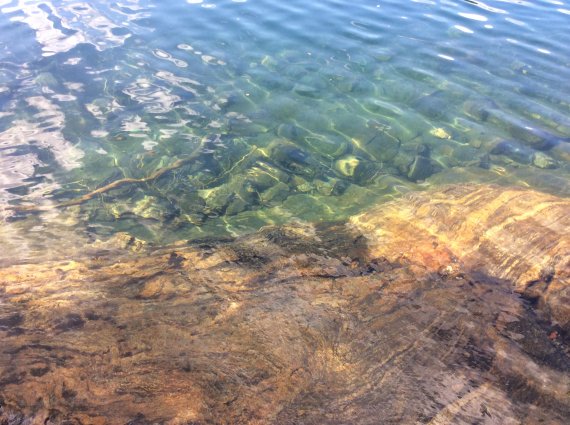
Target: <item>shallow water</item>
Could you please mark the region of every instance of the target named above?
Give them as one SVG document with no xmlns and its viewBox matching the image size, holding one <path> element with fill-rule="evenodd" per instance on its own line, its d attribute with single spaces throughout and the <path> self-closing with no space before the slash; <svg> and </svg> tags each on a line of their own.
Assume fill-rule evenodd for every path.
<svg viewBox="0 0 570 425">
<path fill-rule="evenodd" d="M 388 423 L 567 424 L 570 413 L 570 309 L 567 304 L 570 269 L 570 5 L 565 1 L 304 1 L 234 0 L 122 1 L 0 0 L 0 423 L 89 424 L 367 424 Z"/>
<path fill-rule="evenodd" d="M 274 2 L 266 0 L 161 2 L 145 1 L 99 2 L 2 0 L 0 6 L 0 200 L 3 206 L 3 263 L 69 254 L 69 247 L 124 232 L 151 243 L 163 244 L 183 239 L 191 240 L 240 235 L 268 225 L 298 220 L 315 221 L 342 220 L 378 202 L 394 199 L 407 192 L 457 182 L 490 182 L 503 185 L 526 186 L 562 196 L 569 196 L 570 126 L 570 6 L 562 1 L 438 1 Z M 81 202 L 73 202 L 95 190 L 126 178 L 138 179 L 101 192 Z"/>
</svg>

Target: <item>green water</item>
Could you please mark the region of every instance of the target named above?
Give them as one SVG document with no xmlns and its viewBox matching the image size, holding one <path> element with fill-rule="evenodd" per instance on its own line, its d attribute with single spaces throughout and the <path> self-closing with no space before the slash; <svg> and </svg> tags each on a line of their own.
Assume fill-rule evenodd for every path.
<svg viewBox="0 0 570 425">
<path fill-rule="evenodd" d="M 96 2 L 0 0 L 0 191 L 3 261 L 34 259 L 49 253 L 73 254 L 76 246 L 124 232 L 154 244 L 232 236 L 292 220 L 322 221 L 341 220 L 376 203 L 392 200 L 407 192 L 453 183 L 482 182 L 529 187 L 563 196 L 570 196 L 570 32 L 570 6 L 563 1 L 318 1 L 148 1 Z M 122 179 L 146 179 L 124 183 L 68 207 L 60 206 Z M 37 206 L 38 211 L 22 210 L 21 206 Z"/>
</svg>

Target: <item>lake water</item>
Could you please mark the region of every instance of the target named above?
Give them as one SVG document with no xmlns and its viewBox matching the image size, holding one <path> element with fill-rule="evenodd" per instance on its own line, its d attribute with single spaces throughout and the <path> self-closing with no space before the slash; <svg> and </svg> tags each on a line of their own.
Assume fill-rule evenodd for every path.
<svg viewBox="0 0 570 425">
<path fill-rule="evenodd" d="M 0 424 L 18 425 L 379 424 L 570 424 L 570 0 L 353 0 L 290 1 L 252 0 L 0 0 Z"/>
<path fill-rule="evenodd" d="M 114 2 L 0 0 L 0 184 L 2 263 L 18 262 L 71 253 L 70 248 L 122 232 L 153 244 L 241 235 L 268 225 L 296 221 L 337 221 L 407 192 L 461 182 L 488 182 L 510 186 L 525 186 L 562 196 L 570 195 L 570 4 L 564 0 L 524 1 L 338 1 L 201 0 L 175 1 L 125 0 Z"/>
</svg>

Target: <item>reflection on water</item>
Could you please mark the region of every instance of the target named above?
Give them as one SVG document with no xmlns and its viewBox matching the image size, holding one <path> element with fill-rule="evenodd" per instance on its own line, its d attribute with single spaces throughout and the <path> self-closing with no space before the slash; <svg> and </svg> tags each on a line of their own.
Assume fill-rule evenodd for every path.
<svg viewBox="0 0 570 425">
<path fill-rule="evenodd" d="M 569 195 L 570 128 L 568 7 L 562 2 L 458 1 L 364 2 L 349 4 L 333 0 L 308 5 L 303 2 L 225 1 L 156 2 L 144 0 L 98 2 L 4 0 L 0 1 L 0 199 L 3 205 L 2 242 L 14 249 L 5 261 L 32 259 L 55 251 L 56 241 L 103 239 L 123 230 L 151 243 L 245 234 L 263 226 L 297 220 L 322 221 L 343 219 L 369 206 L 413 190 L 460 182 L 487 182 L 530 187 L 564 196 Z M 114 181 L 132 180 L 115 186 Z"/>
</svg>

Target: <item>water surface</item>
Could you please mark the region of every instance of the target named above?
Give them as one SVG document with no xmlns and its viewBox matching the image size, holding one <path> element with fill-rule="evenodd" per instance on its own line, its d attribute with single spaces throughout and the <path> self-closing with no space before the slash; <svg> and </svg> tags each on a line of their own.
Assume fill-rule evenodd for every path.
<svg viewBox="0 0 570 425">
<path fill-rule="evenodd" d="M 176 241 L 227 237 L 248 233 L 267 225 L 299 220 L 312 222 L 342 220 L 375 204 L 396 198 L 404 193 L 457 182 L 488 182 L 510 186 L 525 186 L 563 196 L 569 196 L 570 124 L 570 6 L 563 1 L 299 1 L 275 2 L 267 0 L 165 1 L 128 0 L 111 2 L 0 0 L 0 201 L 3 207 L 2 242 L 8 248 L 1 255 L 3 262 L 30 261 L 51 255 L 71 254 L 69 248 L 124 232 L 150 243 L 164 244 Z M 133 179 L 110 190 L 93 191 L 123 179 Z"/>
</svg>

